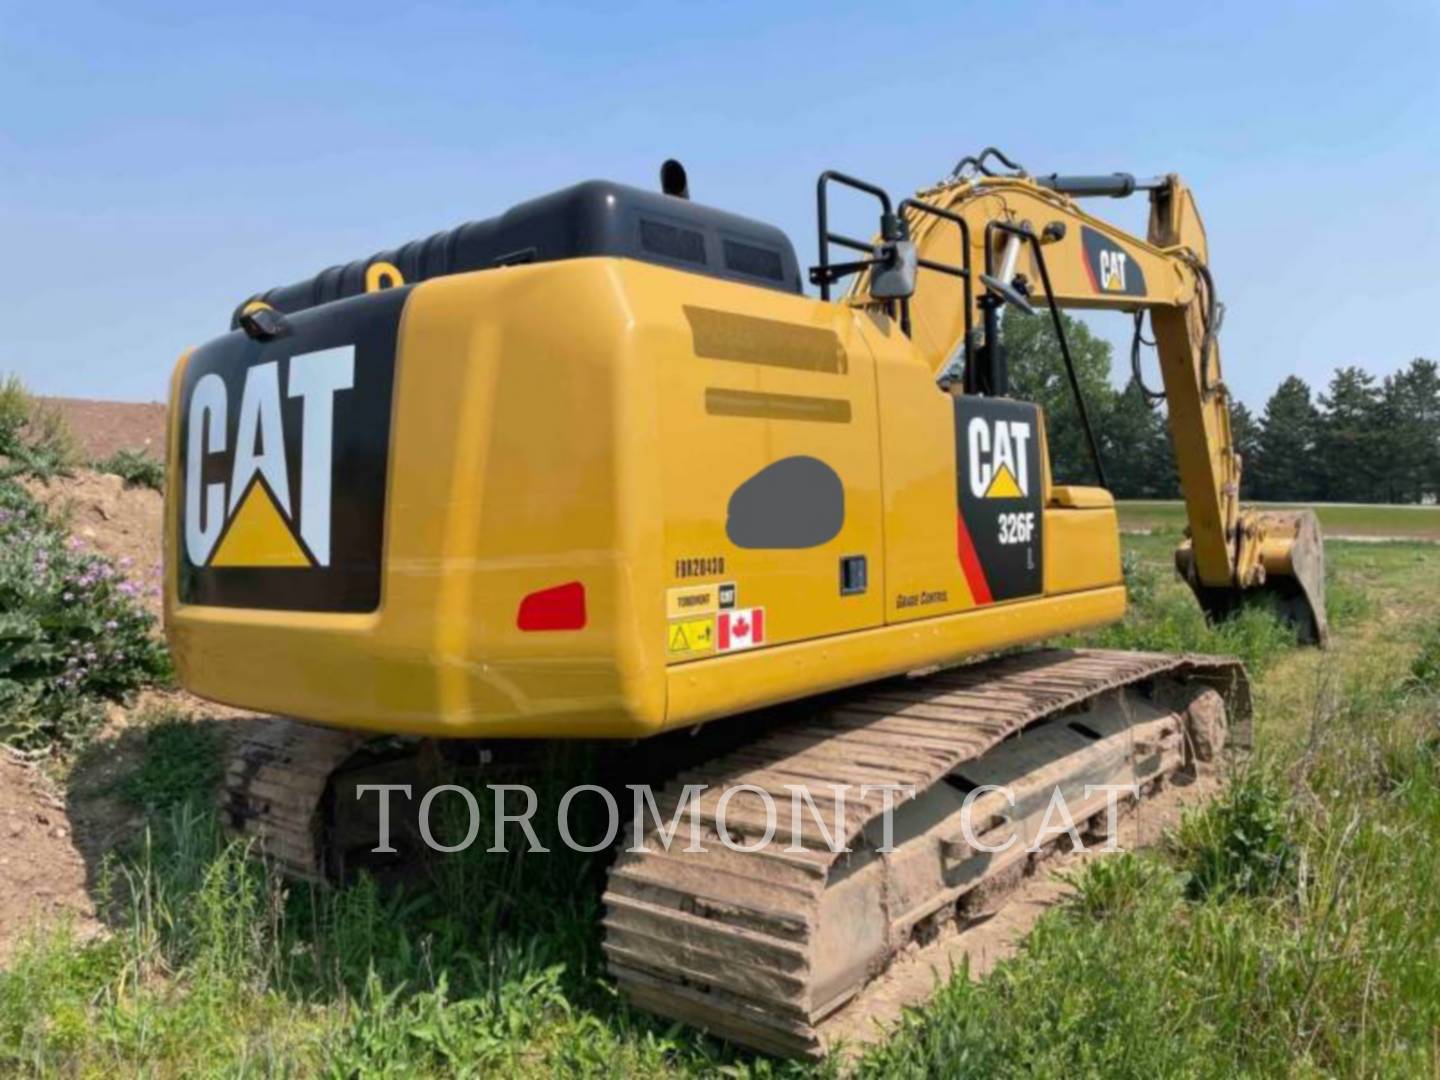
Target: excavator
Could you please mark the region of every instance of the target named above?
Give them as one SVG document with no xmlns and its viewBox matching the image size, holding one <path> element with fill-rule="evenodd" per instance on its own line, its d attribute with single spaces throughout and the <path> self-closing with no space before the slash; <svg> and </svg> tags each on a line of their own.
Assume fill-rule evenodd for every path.
<svg viewBox="0 0 1440 1080">
<path fill-rule="evenodd" d="M 831 170 L 817 184 L 818 261 L 803 278 L 795 248 L 779 228 L 693 202 L 682 165 L 666 162 L 659 192 L 593 180 L 244 300 L 225 334 L 181 356 L 171 380 L 164 620 L 181 684 L 199 696 L 269 716 L 235 747 L 220 794 L 224 820 L 293 876 L 324 882 L 356 869 L 378 845 L 364 785 L 427 774 L 460 753 L 499 764 L 510 745 L 617 744 L 637 770 L 679 733 L 739 733 L 662 784 L 653 828 L 616 852 L 604 888 L 603 951 L 620 991 L 638 1006 L 777 1056 L 825 1053 L 824 1022 L 862 994 L 900 952 L 1013 888 L 1043 855 L 998 838 L 1036 839 L 1056 790 L 1081 826 L 1104 819 L 1113 784 L 1135 802 L 1215 762 L 1227 736 L 1248 722 L 1248 681 L 1234 659 L 1048 646 L 1045 642 L 1119 621 L 1127 610 L 1117 515 L 1066 338 L 1062 309 L 1118 311 L 1151 320 L 1188 527 L 1175 567 L 1212 619 L 1271 602 L 1306 642 L 1326 642 L 1323 550 L 1314 514 L 1246 509 L 1218 348 L 1219 304 L 1196 200 L 1178 175 L 1032 175 L 992 148 L 899 203 L 880 186 Z M 1023 315 L 1050 320 L 1096 471 L 1089 485 L 1054 478 L 1042 408 L 1010 397 L 1003 327 Z M 760 796 L 798 792 L 843 839 L 762 819 Z M 1144 239 L 1094 217 L 1082 203 L 1144 192 L 1150 204 Z M 851 209 L 874 203 L 879 228 L 863 239 L 833 229 L 830 197 L 843 190 Z M 745 844 L 702 844 L 722 827 Z"/>
</svg>

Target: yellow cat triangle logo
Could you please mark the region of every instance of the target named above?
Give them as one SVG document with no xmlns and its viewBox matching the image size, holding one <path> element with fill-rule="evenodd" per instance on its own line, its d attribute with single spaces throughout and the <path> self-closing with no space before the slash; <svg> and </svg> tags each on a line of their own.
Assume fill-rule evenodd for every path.
<svg viewBox="0 0 1440 1080">
<path fill-rule="evenodd" d="M 985 498 L 1023 498 L 1024 495 L 1008 465 L 1002 464 L 996 471 L 991 483 L 985 493 Z"/>
<path fill-rule="evenodd" d="M 257 475 L 231 518 L 209 563 L 213 567 L 310 567 L 313 563 L 295 537 L 268 488 Z"/>
</svg>

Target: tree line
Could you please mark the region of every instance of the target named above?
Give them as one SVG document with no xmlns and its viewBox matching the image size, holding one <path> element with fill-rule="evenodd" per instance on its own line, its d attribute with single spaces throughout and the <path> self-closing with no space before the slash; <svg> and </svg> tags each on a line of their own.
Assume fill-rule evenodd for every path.
<svg viewBox="0 0 1440 1080">
<path fill-rule="evenodd" d="M 1403 369 L 1380 379 L 1355 365 L 1338 369 L 1320 394 L 1294 374 L 1281 383 L 1257 417 L 1243 402 L 1231 402 L 1232 437 L 1243 460 L 1243 495 L 1247 500 L 1406 503 L 1434 502 L 1440 494 L 1440 364 L 1418 357 Z M 1178 498 L 1179 486 L 1163 403 L 1153 407 L 1133 374 L 1121 390 L 1111 385 L 1112 347 L 1078 320 L 1064 315 L 1066 335 L 1111 491 L 1119 498 Z M 1053 472 L 1058 482 L 1095 483 L 1094 468 L 1050 320 L 1006 312 L 1004 331 L 1013 397 L 1037 402 L 1045 409 Z M 1158 372 L 1151 368 L 1152 389 L 1160 389 Z"/>
</svg>

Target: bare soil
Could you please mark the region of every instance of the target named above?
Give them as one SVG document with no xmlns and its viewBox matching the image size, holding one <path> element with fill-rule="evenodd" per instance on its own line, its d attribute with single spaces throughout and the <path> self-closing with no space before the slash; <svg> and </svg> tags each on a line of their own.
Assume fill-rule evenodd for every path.
<svg viewBox="0 0 1440 1080">
<path fill-rule="evenodd" d="M 123 448 L 142 451 L 158 460 L 165 459 L 166 406 L 161 403 L 131 403 L 72 398 L 42 397 L 40 401 L 57 409 L 64 418 L 86 460 L 105 459 Z"/>
<path fill-rule="evenodd" d="M 101 931 L 89 890 L 86 861 L 77 844 L 65 802 L 36 767 L 7 755 L 0 755 L 0 966 L 6 962 L 15 946 L 33 927 L 69 918 L 77 934 L 87 938 Z"/>
<path fill-rule="evenodd" d="M 138 764 L 143 738 L 137 719 L 155 711 L 226 720 L 248 714 L 205 702 L 179 691 L 146 690 L 127 706 L 114 705 L 98 742 L 74 766 L 64 798 L 42 765 L 0 752 L 0 966 L 31 927 L 69 917 L 82 937 L 102 930 L 93 898 L 96 874 L 106 855 L 132 836 L 142 819 L 114 793 L 115 782 Z M 33 496 L 67 521 L 73 538 L 115 561 L 140 591 L 138 599 L 154 614 L 160 616 L 162 495 L 149 489 L 126 487 L 120 477 L 79 469 L 72 477 L 22 481 Z"/>
</svg>

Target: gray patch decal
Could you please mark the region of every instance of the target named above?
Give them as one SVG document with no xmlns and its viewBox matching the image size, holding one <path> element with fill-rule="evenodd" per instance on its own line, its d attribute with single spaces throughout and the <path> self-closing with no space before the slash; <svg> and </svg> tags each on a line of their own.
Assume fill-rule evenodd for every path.
<svg viewBox="0 0 1440 1080">
<path fill-rule="evenodd" d="M 792 456 L 773 463 L 751 477 L 736 489 L 728 503 L 726 529 L 729 540 L 738 547 L 749 549 L 800 549 L 818 546 L 836 537 L 843 527 L 845 512 L 844 487 L 839 475 L 821 460 L 807 456 Z"/>
</svg>

